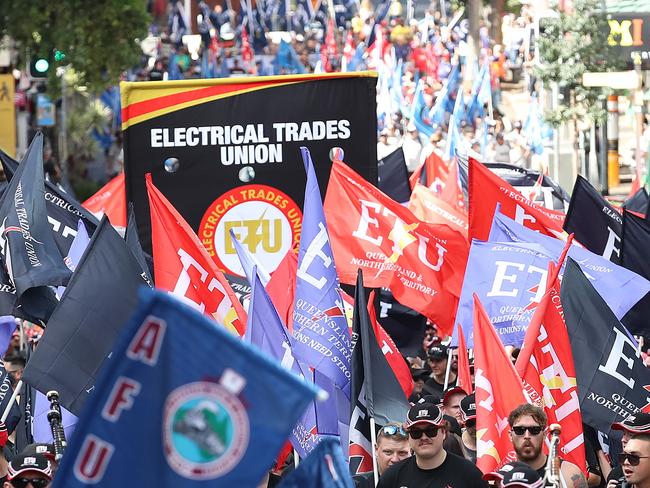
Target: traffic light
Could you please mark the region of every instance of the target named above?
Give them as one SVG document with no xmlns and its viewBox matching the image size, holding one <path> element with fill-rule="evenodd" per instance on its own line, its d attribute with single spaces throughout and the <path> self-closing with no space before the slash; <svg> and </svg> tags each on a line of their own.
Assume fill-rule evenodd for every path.
<svg viewBox="0 0 650 488">
<path fill-rule="evenodd" d="M 35 56 L 31 59 L 29 72 L 32 78 L 44 79 L 47 78 L 47 74 L 50 66 L 50 62 L 46 57 Z"/>
</svg>

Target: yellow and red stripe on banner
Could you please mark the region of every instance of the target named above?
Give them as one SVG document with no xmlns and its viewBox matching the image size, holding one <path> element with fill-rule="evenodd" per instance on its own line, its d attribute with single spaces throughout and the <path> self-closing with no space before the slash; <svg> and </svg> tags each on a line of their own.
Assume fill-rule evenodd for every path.
<svg viewBox="0 0 650 488">
<path fill-rule="evenodd" d="M 192 106 L 222 98 L 229 97 L 249 92 L 285 85 L 337 78 L 366 77 L 377 77 L 377 72 L 363 71 L 365 72 L 335 73 L 308 75 L 291 75 L 281 76 L 184 80 L 173 81 L 133 82 L 124 82 L 120 84 L 122 111 L 122 129 L 124 130 L 131 126 L 150 119 Z"/>
</svg>

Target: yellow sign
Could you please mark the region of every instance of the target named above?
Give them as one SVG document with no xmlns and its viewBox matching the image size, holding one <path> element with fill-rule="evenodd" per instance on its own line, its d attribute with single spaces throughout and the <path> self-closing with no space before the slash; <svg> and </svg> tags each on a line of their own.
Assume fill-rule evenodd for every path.
<svg viewBox="0 0 650 488">
<path fill-rule="evenodd" d="M 16 121 L 14 95 L 15 83 L 13 76 L 10 74 L 0 75 L 0 148 L 12 157 L 15 157 L 16 143 Z"/>
</svg>

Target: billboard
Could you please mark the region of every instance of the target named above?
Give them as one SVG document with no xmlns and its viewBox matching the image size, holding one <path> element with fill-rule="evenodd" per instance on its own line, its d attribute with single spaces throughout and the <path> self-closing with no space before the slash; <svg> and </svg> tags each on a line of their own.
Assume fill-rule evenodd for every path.
<svg viewBox="0 0 650 488">
<path fill-rule="evenodd" d="M 330 150 L 341 147 L 346 162 L 372 184 L 377 185 L 376 130 L 376 72 L 289 76 L 188 80 L 164 82 L 134 82 L 121 84 L 126 190 L 127 201 L 133 202 L 143 247 L 150 253 L 151 245 L 149 212 L 144 176 L 151 172 L 153 181 L 194 229 L 208 251 L 223 271 L 235 275 L 243 276 L 231 236 L 231 231 L 269 271 L 273 271 L 287 252 L 299 242 L 306 175 L 299 149 L 302 145 L 310 149 L 323 197 L 326 190 L 331 165 Z"/>
</svg>

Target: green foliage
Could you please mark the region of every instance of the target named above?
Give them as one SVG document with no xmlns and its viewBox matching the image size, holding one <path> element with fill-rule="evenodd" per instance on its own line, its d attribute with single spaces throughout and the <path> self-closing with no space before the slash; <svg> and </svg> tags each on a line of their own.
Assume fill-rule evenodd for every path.
<svg viewBox="0 0 650 488">
<path fill-rule="evenodd" d="M 120 73 L 138 62 L 141 51 L 136 39 L 142 39 L 146 35 L 149 18 L 145 8 L 146 2 L 139 0 L 106 0 L 100 1 L 78 0 L 1 0 L 0 5 L 0 39 L 5 33 L 17 42 L 23 62 L 31 55 L 39 55 L 49 57 L 51 66 L 49 76 L 51 84 L 58 86 L 55 66 L 71 65 L 80 76 L 82 84 L 87 85 L 92 92 L 99 92 L 108 85 L 117 83 Z M 55 58 L 57 49 L 60 54 Z"/>
<path fill-rule="evenodd" d="M 554 127 L 571 120 L 580 120 L 601 121 L 606 118 L 606 111 L 602 105 L 609 92 L 608 88 L 584 87 L 581 82 L 583 73 L 613 71 L 622 67 L 607 39 L 609 31 L 606 15 L 601 9 L 602 2 L 598 0 L 573 0 L 573 10 L 569 15 L 563 12 L 556 18 L 546 18 L 540 24 L 540 29 L 544 31 L 539 40 L 539 48 L 541 60 L 541 66 L 537 68 L 537 73 L 547 89 L 557 82 L 561 90 L 566 96 L 557 110 L 545 113 L 545 119 Z"/>
</svg>

